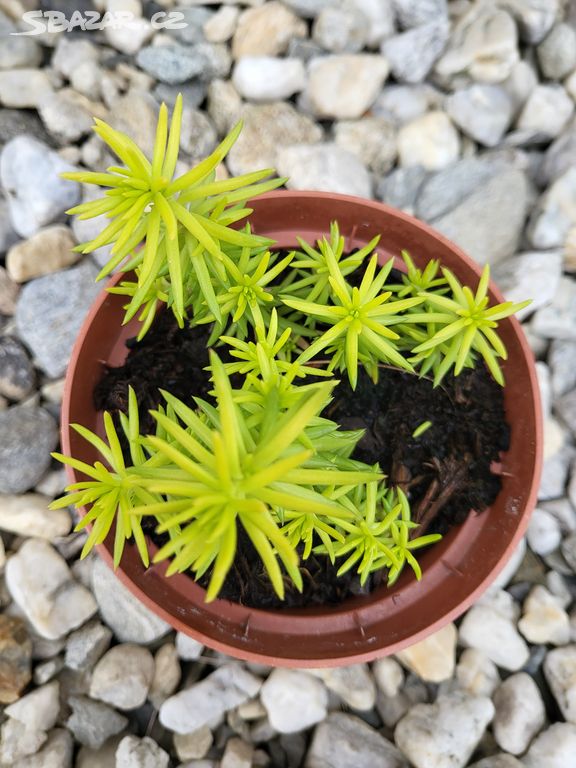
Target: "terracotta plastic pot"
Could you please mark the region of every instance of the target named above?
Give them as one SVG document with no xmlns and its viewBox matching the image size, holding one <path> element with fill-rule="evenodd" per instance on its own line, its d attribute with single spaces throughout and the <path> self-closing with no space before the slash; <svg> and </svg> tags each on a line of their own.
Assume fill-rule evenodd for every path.
<svg viewBox="0 0 576 768">
<path fill-rule="evenodd" d="M 165 576 L 166 564 L 144 568 L 134 546 L 127 546 L 117 575 L 136 597 L 171 625 L 211 647 L 243 659 L 284 666 L 333 666 L 365 661 L 397 651 L 420 640 L 457 617 L 479 597 L 503 568 L 524 532 L 535 503 L 541 468 L 542 431 L 538 388 L 532 354 L 518 322 L 513 318 L 502 321 L 499 330 L 510 356 L 503 368 L 506 376 L 505 407 L 511 430 L 511 448 L 502 458 L 503 487 L 494 505 L 480 514 L 471 514 L 466 522 L 420 556 L 424 577 L 418 583 L 407 568 L 393 589 L 379 588 L 369 596 L 353 598 L 339 605 L 316 609 L 261 611 L 222 600 L 204 604 L 204 592 L 188 575 Z M 382 257 L 398 256 L 403 248 L 408 250 L 418 265 L 436 257 L 465 283 L 475 286 L 481 269 L 453 244 L 426 225 L 405 214 L 379 203 L 341 195 L 311 192 L 273 192 L 253 202 L 251 221 L 255 232 L 274 238 L 281 249 L 297 246 L 296 234 L 311 242 L 328 232 L 331 220 L 338 220 L 349 249 L 363 246 L 377 234 L 382 234 L 379 250 Z M 73 421 L 101 431 L 101 414 L 94 410 L 92 392 L 105 364 L 120 365 L 126 356 L 125 340 L 135 334 L 135 324 L 121 327 L 123 297 L 102 292 L 92 307 L 77 340 L 67 374 L 62 412 L 62 451 L 92 464 L 96 457 L 94 449 L 69 428 Z M 111 566 L 113 541 L 112 534 L 98 550 L 103 559 Z M 491 299 L 502 302 L 502 296 L 492 285 Z M 74 471 L 68 471 L 72 479 L 79 480 Z"/>
</svg>

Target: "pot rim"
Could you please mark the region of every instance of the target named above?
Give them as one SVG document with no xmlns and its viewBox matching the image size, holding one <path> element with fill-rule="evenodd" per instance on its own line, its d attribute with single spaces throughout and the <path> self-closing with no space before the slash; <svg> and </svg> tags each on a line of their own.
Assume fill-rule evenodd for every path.
<svg viewBox="0 0 576 768">
<path fill-rule="evenodd" d="M 480 596 L 501 571 L 527 528 L 531 511 L 535 506 L 542 464 L 542 427 L 539 392 L 532 352 L 517 319 L 512 317 L 502 322 L 508 329 L 526 369 L 528 397 L 533 418 L 533 445 L 528 445 L 532 466 L 529 491 L 522 500 L 522 510 L 504 511 L 514 519 L 506 542 L 484 576 L 470 589 L 461 589 L 462 577 L 467 576 L 458 555 L 459 541 L 466 529 L 467 539 L 480 535 L 489 511 L 502 499 L 504 488 L 493 506 L 479 515 L 471 515 L 458 529 L 459 536 L 452 532 L 425 554 L 422 585 L 429 579 L 438 597 L 448 584 L 460 595 L 455 601 L 446 598 L 447 604 L 432 621 L 396 638 L 390 637 L 386 643 L 371 639 L 369 617 L 376 615 L 378 621 L 384 621 L 382 604 L 390 601 L 389 590 L 380 595 L 386 588 L 375 590 L 369 598 L 352 598 L 336 606 L 295 610 L 270 611 L 248 608 L 219 599 L 207 605 L 195 599 L 191 606 L 170 611 L 163 600 L 150 597 L 149 588 L 163 582 L 179 592 L 194 593 L 198 599 L 205 591 L 183 573 L 165 578 L 166 563 L 155 565 L 146 570 L 135 561 L 128 544 L 116 575 L 140 601 L 175 628 L 192 635 L 208 646 L 243 659 L 277 665 L 320 667 L 368 661 L 385 654 L 395 653 L 435 632 L 461 614 Z M 481 268 L 449 240 L 429 226 L 409 215 L 378 202 L 341 194 L 318 192 L 274 191 L 250 202 L 254 212 L 250 220 L 263 209 L 294 206 L 303 217 L 311 206 L 320 204 L 326 207 L 328 217 L 339 206 L 361 209 L 373 215 L 387 217 L 433 241 L 479 277 Z M 85 339 L 95 321 L 112 303 L 111 295 L 102 290 L 88 313 L 74 345 L 66 376 L 62 406 L 62 451 L 69 456 L 72 452 L 70 423 L 73 410 L 74 381 L 81 370 Z M 314 655 L 295 648 L 276 656 L 273 641 L 267 653 L 251 639 L 259 631 L 264 642 L 292 632 L 308 637 L 311 645 L 318 636 L 326 633 L 328 626 L 348 634 L 351 640 L 350 647 L 335 649 L 331 656 Z M 410 582 L 404 573 L 392 597 L 393 604 L 414 592 L 416 581 Z M 234 616 L 230 619 L 234 625 L 230 641 L 221 640 L 218 613 Z M 291 220 L 291 226 L 265 228 L 266 235 L 278 241 L 284 231 L 297 229 L 306 239 L 306 231 L 298 229 L 298 221 Z M 101 557 L 112 567 L 111 536 L 97 548 Z M 195 625 L 199 612 L 209 609 L 210 617 L 201 627 Z M 505 300 L 499 290 L 490 283 L 491 298 L 499 302 Z M 354 225 L 348 234 L 347 249 L 358 235 L 358 227 Z M 118 282 L 123 276 L 118 273 L 106 286 Z M 68 477 L 77 479 L 75 472 L 67 466 Z M 480 552 L 478 566 L 483 567 Z M 191 589 L 181 581 L 191 582 Z M 410 625 L 410 614 L 404 620 Z"/>
</svg>

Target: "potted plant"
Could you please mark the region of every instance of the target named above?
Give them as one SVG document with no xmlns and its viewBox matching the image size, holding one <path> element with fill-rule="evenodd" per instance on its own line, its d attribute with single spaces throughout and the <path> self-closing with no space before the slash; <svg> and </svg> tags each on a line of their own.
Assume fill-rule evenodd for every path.
<svg viewBox="0 0 576 768">
<path fill-rule="evenodd" d="M 84 554 L 94 545 L 135 595 L 176 628 L 234 656 L 276 664 L 319 666 L 367 660 L 414 643 L 461 613 L 494 579 L 525 529 L 535 498 L 542 458 L 538 392 L 531 352 L 513 313 L 522 305 L 504 302 L 483 271 L 443 237 L 411 217 L 377 203 L 339 195 L 271 191 L 285 180 L 267 180 L 270 170 L 217 181 L 216 171 L 241 129 L 237 126 L 211 156 L 175 179 L 182 103 L 178 98 L 169 130 L 166 106 L 161 107 L 153 157 L 148 160 L 130 139 L 97 120 L 95 130 L 124 163 L 104 173 L 77 172 L 67 177 L 108 188 L 100 200 L 78 206 L 70 213 L 111 218 L 98 239 L 78 247 L 84 252 L 112 243 L 111 257 L 101 276 L 122 268 L 91 309 L 72 353 L 62 409 L 62 455 L 73 483 L 54 507 L 75 504 L 83 516 L 78 527 L 90 527 Z"/>
</svg>

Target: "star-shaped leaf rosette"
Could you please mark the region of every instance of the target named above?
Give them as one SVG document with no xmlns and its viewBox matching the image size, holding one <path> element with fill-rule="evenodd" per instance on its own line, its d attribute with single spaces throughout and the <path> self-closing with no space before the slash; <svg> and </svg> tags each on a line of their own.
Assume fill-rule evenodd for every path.
<svg viewBox="0 0 576 768">
<path fill-rule="evenodd" d="M 227 268 L 222 245 L 260 250 L 272 244 L 270 240 L 230 226 L 250 215 L 251 209 L 243 205 L 247 200 L 282 185 L 285 180 L 276 178 L 263 181 L 275 172 L 267 169 L 227 179 L 216 179 L 217 169 L 238 137 L 242 127 L 239 122 L 215 150 L 193 168 L 179 176 L 175 176 L 179 151 L 182 114 L 182 98 L 178 95 L 169 128 L 166 104 L 160 106 L 153 156 L 149 160 L 131 138 L 96 118 L 94 130 L 124 165 L 109 167 L 106 173 L 83 171 L 64 173 L 63 178 L 107 188 L 102 198 L 81 204 L 67 211 L 84 220 L 104 215 L 110 222 L 95 239 L 77 246 L 82 253 L 89 253 L 103 246 L 112 244 L 110 259 L 98 275 L 101 280 L 117 268 L 136 276 L 110 291 L 127 295 L 130 299 L 126 307 L 125 323 L 138 314 L 142 324 L 139 339 L 147 332 L 161 304 L 166 303 L 172 310 L 181 328 L 189 311 L 203 312 L 205 307 L 217 321 L 221 320 L 221 304 L 217 301 L 214 282 L 227 283 Z"/>
</svg>

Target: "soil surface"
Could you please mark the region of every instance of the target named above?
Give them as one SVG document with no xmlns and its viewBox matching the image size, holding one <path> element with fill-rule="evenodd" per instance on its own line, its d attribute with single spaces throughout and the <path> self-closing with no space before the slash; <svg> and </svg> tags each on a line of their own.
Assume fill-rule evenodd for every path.
<svg viewBox="0 0 576 768">
<path fill-rule="evenodd" d="M 492 465 L 509 446 L 509 428 L 505 421 L 502 389 L 492 378 L 483 364 L 456 377 L 446 376 L 441 386 L 433 389 L 432 381 L 383 366 L 378 383 L 374 385 L 365 372 L 360 370 L 356 391 L 352 392 L 346 379 L 334 391 L 334 399 L 324 415 L 336 421 L 345 429 L 366 429 L 353 457 L 371 464 L 378 462 L 390 484 L 401 486 L 409 496 L 413 519 L 420 523 L 416 536 L 426 531 L 444 533 L 472 513 L 479 513 L 492 504 L 501 488 L 500 477 L 491 471 Z M 192 406 L 194 396 L 207 397 L 210 386 L 205 368 L 208 364 L 207 344 L 208 328 L 178 329 L 171 314 L 167 312 L 160 315 L 142 342 L 128 341 L 129 353 L 124 367 L 108 369 L 94 391 L 96 408 L 113 412 L 126 409 L 128 384 L 134 388 L 140 405 L 141 432 L 153 431 L 156 425 L 147 412 L 163 401 L 159 389 L 165 389 Z M 337 603 L 352 595 L 370 591 L 381 582 L 376 573 L 362 588 L 353 572 L 337 578 L 338 563 L 333 567 L 327 557 L 313 555 L 300 564 L 305 588 L 300 595 L 286 579 L 286 600 L 280 601 L 274 594 L 259 557 L 241 528 L 239 534 L 237 555 L 220 596 L 234 601 L 264 609 Z M 417 438 L 411 437 L 416 428 L 425 421 L 433 422 L 430 428 Z M 149 525 L 147 533 L 160 545 L 166 540 Z M 206 584 L 209 576 L 200 582 Z"/>
</svg>

